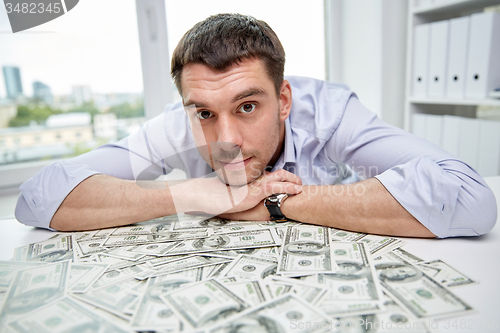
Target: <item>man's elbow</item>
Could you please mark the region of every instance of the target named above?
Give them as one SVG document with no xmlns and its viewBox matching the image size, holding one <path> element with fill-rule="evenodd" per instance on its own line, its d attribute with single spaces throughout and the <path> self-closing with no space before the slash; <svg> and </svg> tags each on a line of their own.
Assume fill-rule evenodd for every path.
<svg viewBox="0 0 500 333">
<path fill-rule="evenodd" d="M 478 203 L 477 208 L 478 217 L 475 218 L 483 221 L 478 225 L 480 226 L 477 231 L 480 235 L 485 234 L 492 230 L 496 224 L 497 218 L 497 204 L 495 196 L 492 190 L 488 187 L 483 187 L 483 188 L 478 198 Z"/>
</svg>

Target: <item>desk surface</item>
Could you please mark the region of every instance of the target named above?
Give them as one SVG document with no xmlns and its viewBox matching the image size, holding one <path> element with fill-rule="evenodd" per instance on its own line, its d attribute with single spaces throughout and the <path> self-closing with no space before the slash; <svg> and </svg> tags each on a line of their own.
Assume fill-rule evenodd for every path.
<svg viewBox="0 0 500 333">
<path fill-rule="evenodd" d="M 426 260 L 441 259 L 479 283 L 470 285 L 460 286 L 453 288 L 453 292 L 474 307 L 476 312 L 466 316 L 439 321 L 439 332 L 500 332 L 500 321 L 498 317 L 500 310 L 500 226 L 497 219 L 497 224 L 491 232 L 484 236 L 463 238 L 435 239 L 420 239 L 406 238 L 407 244 L 402 248 Z M 24 226 L 13 219 L 0 220 L 4 230 L 0 235 L 0 260 L 9 260 L 13 255 L 14 248 L 47 239 L 52 233 L 51 231 Z M 497 207 L 500 207 L 500 177 L 491 177 L 485 179 L 494 192 L 497 200 Z"/>
</svg>

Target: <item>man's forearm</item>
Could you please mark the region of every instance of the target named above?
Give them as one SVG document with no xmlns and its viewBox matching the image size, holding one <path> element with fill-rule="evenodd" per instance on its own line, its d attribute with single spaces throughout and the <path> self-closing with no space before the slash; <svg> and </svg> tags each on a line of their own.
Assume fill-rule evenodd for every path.
<svg viewBox="0 0 500 333">
<path fill-rule="evenodd" d="M 289 197 L 284 203 L 282 209 L 285 216 L 298 221 L 360 232 L 398 236 L 425 237 L 436 237 L 430 231 L 403 208 L 375 177 L 358 183 L 346 185 L 305 186 L 299 195 Z"/>
<path fill-rule="evenodd" d="M 88 230 L 124 225 L 177 213 L 165 182 L 149 181 L 149 185 L 145 182 L 139 185 L 134 181 L 124 180 L 105 175 L 94 175 L 81 182 L 65 199 L 52 218 L 50 226 L 55 229 L 63 231 Z"/>
</svg>

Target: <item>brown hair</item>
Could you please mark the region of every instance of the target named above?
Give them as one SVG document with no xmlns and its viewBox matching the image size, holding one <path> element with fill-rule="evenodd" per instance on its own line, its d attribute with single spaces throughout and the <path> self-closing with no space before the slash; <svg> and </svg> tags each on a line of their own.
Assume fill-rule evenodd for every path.
<svg viewBox="0 0 500 333">
<path fill-rule="evenodd" d="M 171 75 L 180 94 L 182 95 L 181 78 L 183 67 L 190 63 L 200 63 L 208 66 L 216 70 L 223 71 L 246 58 L 258 58 L 262 60 L 268 75 L 273 82 L 278 96 L 283 78 L 285 59 L 285 52 L 277 36 L 267 23 L 250 16 L 238 14 L 216 14 L 196 24 L 182 37 L 173 53 L 171 64 Z"/>
</svg>

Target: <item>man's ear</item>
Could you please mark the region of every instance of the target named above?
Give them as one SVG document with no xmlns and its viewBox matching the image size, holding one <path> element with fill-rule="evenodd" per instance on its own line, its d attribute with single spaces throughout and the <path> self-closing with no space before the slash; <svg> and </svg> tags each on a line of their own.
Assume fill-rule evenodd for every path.
<svg viewBox="0 0 500 333">
<path fill-rule="evenodd" d="M 281 84 L 279 100 L 279 113 L 280 121 L 285 121 L 288 117 L 290 113 L 292 104 L 292 91 L 290 83 L 286 80 L 283 80 L 282 84 Z"/>
</svg>

